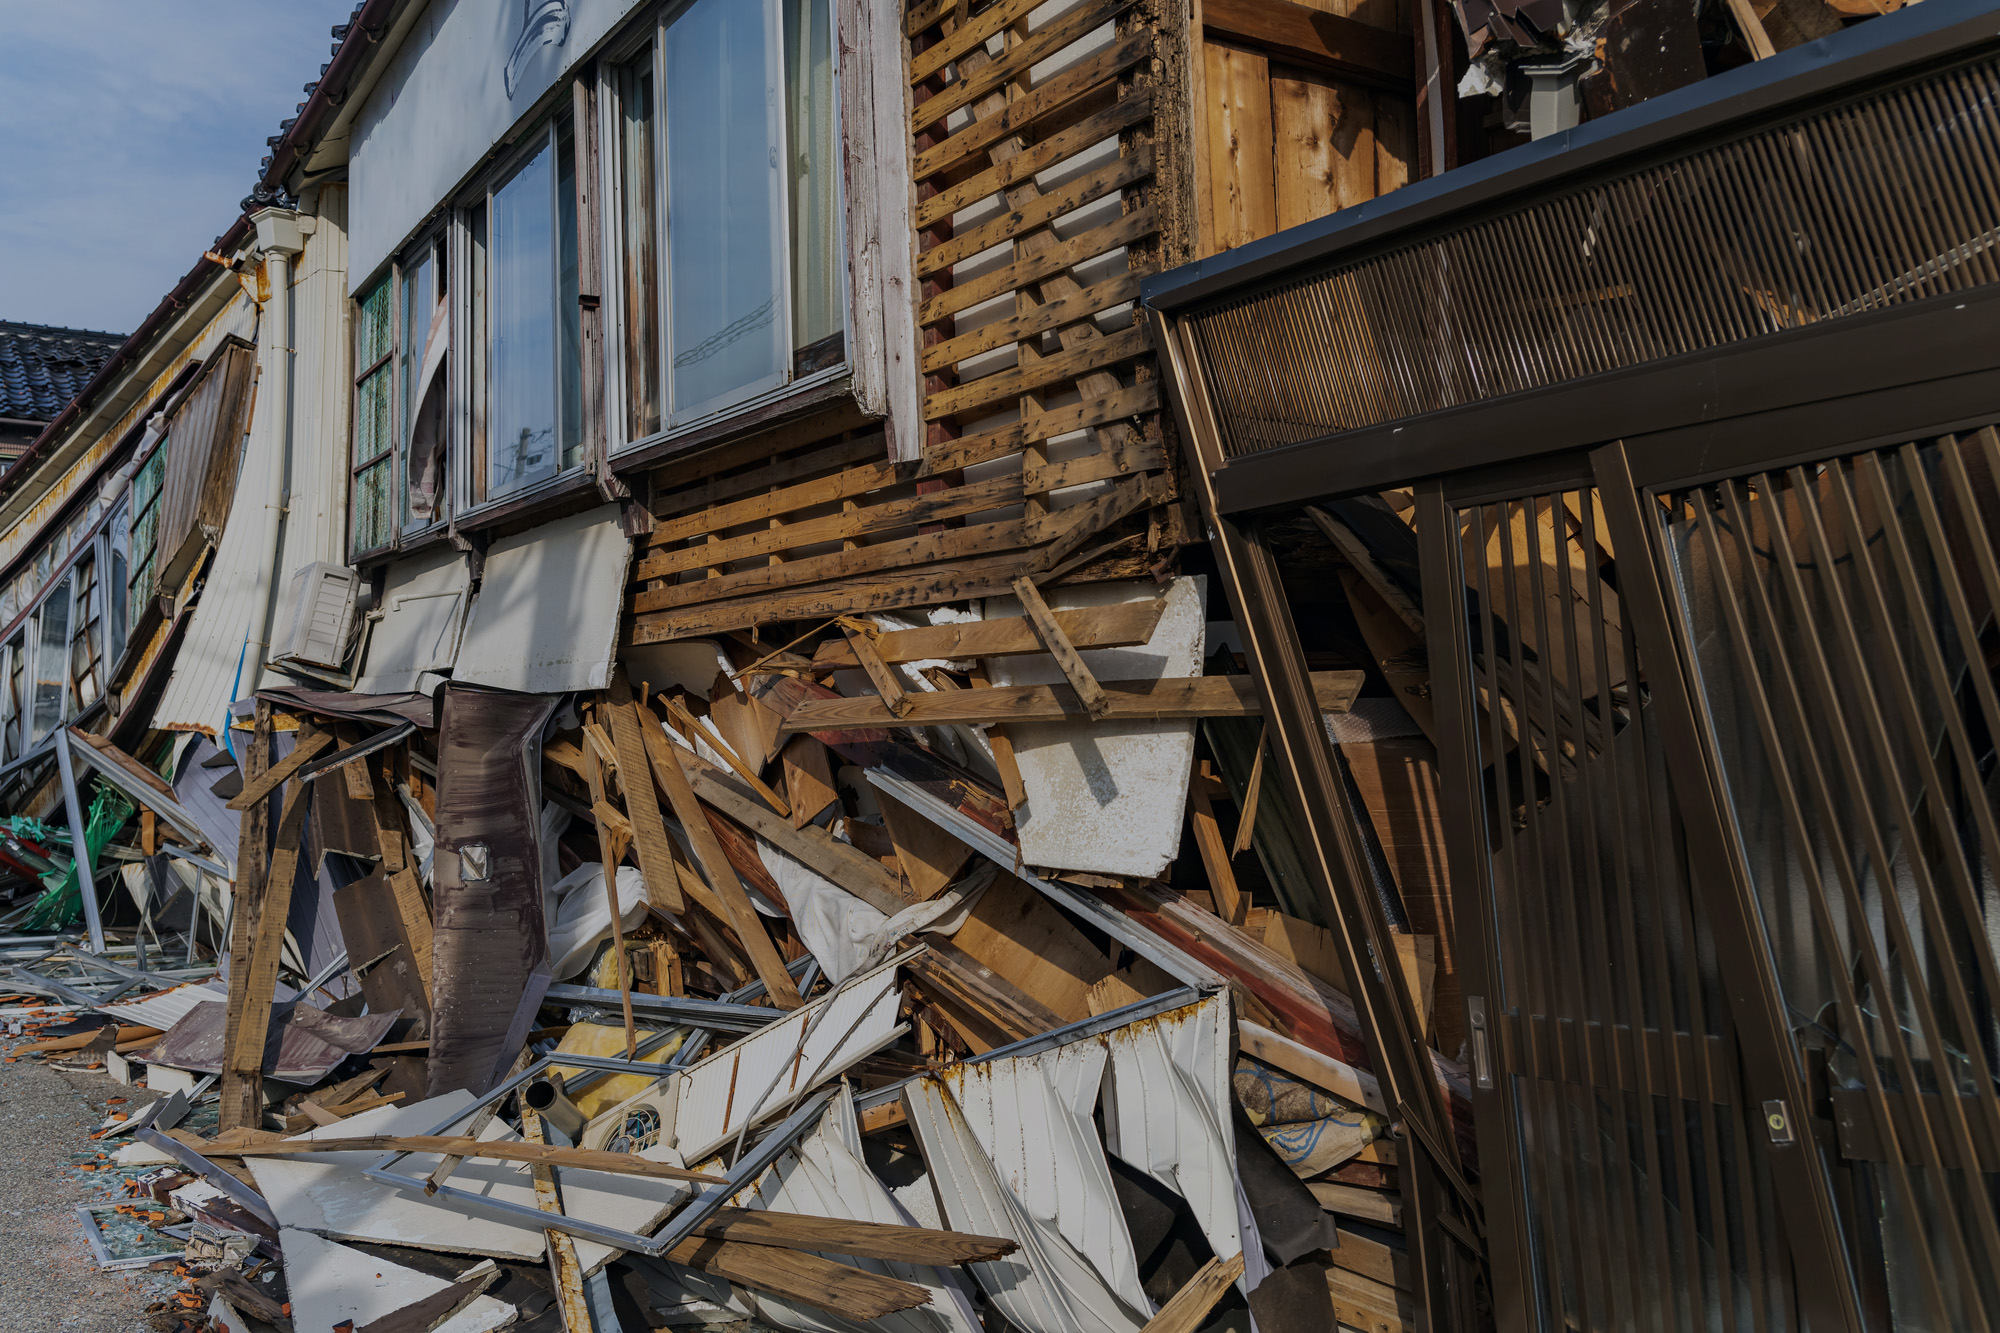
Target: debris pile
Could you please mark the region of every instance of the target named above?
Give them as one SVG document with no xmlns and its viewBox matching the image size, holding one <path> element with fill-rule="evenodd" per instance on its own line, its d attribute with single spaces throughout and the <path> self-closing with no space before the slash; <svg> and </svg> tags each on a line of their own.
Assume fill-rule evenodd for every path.
<svg viewBox="0 0 2000 1333">
<path fill-rule="evenodd" d="M 223 744 L 156 733 L 146 759 L 73 731 L 68 748 L 135 812 L 90 848 L 126 892 L 103 905 L 103 951 L 71 937 L 10 937 L 7 985 L 65 1022 L 14 1055 L 100 1065 L 152 1094 L 99 1131 L 122 1194 L 93 1213 L 101 1262 L 168 1267 L 186 1283 L 159 1319 L 300 1333 L 635 1328 L 745 1320 L 786 1329 L 1020 1330 L 1397 1329 L 1412 1322 L 1399 1204 L 1405 1139 L 1369 1065 L 1329 935 L 1301 887 L 1286 793 L 1266 777 L 1258 702 L 1197 577 L 1016 593 L 907 616 L 842 616 L 780 646 L 744 635 L 625 648 L 600 690 L 549 696 L 445 684 L 430 696 L 269 688 L 242 706 Z M 1401 711 L 1347 669 L 1313 673 L 1330 725 Z M 36 883 L 66 871 L 64 838 L 33 829 L 9 836 Z M 1402 965 L 1426 1015 L 1439 978 L 1436 938 L 1411 931 Z M 1472 1162 L 1468 1087 L 1454 1060 L 1432 1051 L 1440 1093 Z"/>
</svg>

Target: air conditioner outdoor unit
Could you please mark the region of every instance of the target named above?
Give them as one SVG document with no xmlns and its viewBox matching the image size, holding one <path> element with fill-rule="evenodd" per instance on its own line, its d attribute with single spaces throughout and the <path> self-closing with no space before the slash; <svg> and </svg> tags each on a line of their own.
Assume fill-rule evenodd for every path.
<svg viewBox="0 0 2000 1333">
<path fill-rule="evenodd" d="M 271 660 L 337 671 L 343 667 L 353 634 L 359 573 L 342 565 L 316 561 L 299 569 L 292 578 L 288 603 L 290 608 L 284 628 L 272 646 Z"/>
</svg>

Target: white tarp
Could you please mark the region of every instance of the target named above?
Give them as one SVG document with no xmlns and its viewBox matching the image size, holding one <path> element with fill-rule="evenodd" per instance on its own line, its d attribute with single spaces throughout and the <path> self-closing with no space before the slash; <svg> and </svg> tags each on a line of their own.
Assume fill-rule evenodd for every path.
<svg viewBox="0 0 2000 1333">
<path fill-rule="evenodd" d="M 357 290 L 533 107 L 537 101 L 636 5 L 639 0 L 432 0 L 420 13 L 377 84 L 369 92 L 353 126 L 348 164 L 354 199 L 352 250 L 353 290 Z"/>
<path fill-rule="evenodd" d="M 1009 725 L 1008 730 L 1028 800 L 1017 816 L 1021 860 L 1037 867 L 1148 877 L 1160 875 L 1178 854 L 1194 745 L 1193 721 L 1064 722 Z M 1203 665 L 1205 579 L 1178 577 L 1167 591 L 1165 611 L 1146 645 L 1083 651 L 1079 656 L 1097 679 L 1111 682 L 1199 676 Z M 1049 602 L 1058 610 L 1153 599 L 1160 595 L 1156 584 L 1145 582 L 1050 589 Z M 1050 656 L 1041 654 L 987 659 L 993 685 L 1059 684 L 1066 680 Z M 1017 598 L 988 598 L 984 610 L 989 619 L 1023 614 Z"/>
<path fill-rule="evenodd" d="M 608 504 L 497 540 L 487 554 L 479 593 L 471 608 L 453 680 L 536 695 L 599 690 L 608 686 L 630 554 L 630 542 L 618 524 L 618 506 Z"/>
<path fill-rule="evenodd" d="M 400 693 L 421 690 L 425 673 L 449 672 L 456 662 L 466 615 L 471 572 L 463 552 L 444 546 L 389 565 L 382 604 L 370 631 L 364 673 L 354 686 L 357 693 Z"/>
</svg>

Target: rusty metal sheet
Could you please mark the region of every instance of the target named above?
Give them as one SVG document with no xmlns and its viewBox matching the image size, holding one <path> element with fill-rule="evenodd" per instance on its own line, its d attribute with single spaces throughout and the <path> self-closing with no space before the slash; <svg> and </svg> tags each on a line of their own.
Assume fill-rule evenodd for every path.
<svg viewBox="0 0 2000 1333">
<path fill-rule="evenodd" d="M 419 693 L 365 694 L 338 691 L 311 690 L 296 687 L 274 687 L 259 691 L 257 697 L 289 711 L 303 711 L 386 725 L 409 722 L 426 731 L 438 726 L 435 706 L 431 698 Z"/>
<path fill-rule="evenodd" d="M 539 843 L 541 735 L 561 699 L 455 685 L 441 691 L 434 883 L 433 1004 L 429 1096 L 463 1088 L 482 1094 L 497 1082 L 518 1051 L 550 979 Z"/>
<path fill-rule="evenodd" d="M 316 1084 L 349 1056 L 366 1052 L 382 1041 L 401 1016 L 398 1010 L 358 1017 L 339 1017 L 296 1001 L 273 1005 L 263 1061 L 264 1075 L 284 1083 Z M 158 1040 L 148 1053 L 150 1062 L 206 1073 L 221 1072 L 227 1009 L 226 1001 L 216 1000 L 197 1004 Z"/>
</svg>

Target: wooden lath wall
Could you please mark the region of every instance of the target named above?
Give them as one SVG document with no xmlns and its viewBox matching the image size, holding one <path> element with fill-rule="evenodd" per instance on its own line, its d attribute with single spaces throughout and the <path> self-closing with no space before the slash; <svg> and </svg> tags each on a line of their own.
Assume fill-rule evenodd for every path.
<svg viewBox="0 0 2000 1333">
<path fill-rule="evenodd" d="M 1173 137 L 1159 132 L 1160 73 L 1176 34 L 1157 29 L 1148 0 L 996 0 L 982 10 L 922 0 L 906 12 L 909 149 L 922 362 L 923 457 L 916 463 L 890 464 L 881 432 L 860 423 L 828 440 L 826 427 L 769 435 L 747 459 L 742 447 L 654 474 L 651 507 L 659 521 L 635 559 L 631 595 L 635 643 L 790 621 L 1002 593 L 1021 574 L 1120 578 L 1155 568 L 1182 537 L 1150 346 L 1131 313 L 1139 279 L 1160 267 L 1164 231 L 1175 225 Z"/>
</svg>

